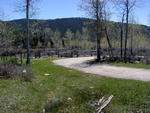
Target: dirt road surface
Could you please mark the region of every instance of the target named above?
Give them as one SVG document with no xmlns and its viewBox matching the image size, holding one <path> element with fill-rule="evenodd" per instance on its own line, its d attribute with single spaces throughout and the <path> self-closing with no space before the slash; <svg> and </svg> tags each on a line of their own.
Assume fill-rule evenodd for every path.
<svg viewBox="0 0 150 113">
<path fill-rule="evenodd" d="M 88 73 L 94 74 L 98 76 L 103 76 L 115 78 L 130 79 L 135 80 L 146 81 L 150 81 L 150 69 L 144 69 L 125 67 L 114 66 L 105 64 L 93 64 L 91 65 L 86 63 L 86 61 L 94 59 L 94 57 L 81 57 L 77 58 L 70 58 L 57 60 L 53 61 L 56 65 L 58 65 L 74 69 L 82 71 Z"/>
</svg>

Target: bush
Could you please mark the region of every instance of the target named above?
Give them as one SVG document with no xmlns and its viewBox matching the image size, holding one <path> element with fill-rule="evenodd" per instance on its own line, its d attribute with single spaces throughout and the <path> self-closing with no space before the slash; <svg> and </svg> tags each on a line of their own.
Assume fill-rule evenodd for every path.
<svg viewBox="0 0 150 113">
<path fill-rule="evenodd" d="M 24 66 L 19 66 L 11 64 L 0 64 L 0 77 L 5 78 L 10 78 L 18 76 L 19 77 L 23 77 L 24 79 L 29 81 L 30 80 L 31 80 L 33 73 L 32 72 L 28 67 Z"/>
</svg>

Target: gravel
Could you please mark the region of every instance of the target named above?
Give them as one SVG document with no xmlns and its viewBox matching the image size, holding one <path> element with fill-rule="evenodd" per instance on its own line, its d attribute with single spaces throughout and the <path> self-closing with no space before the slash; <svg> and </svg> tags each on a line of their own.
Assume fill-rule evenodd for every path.
<svg viewBox="0 0 150 113">
<path fill-rule="evenodd" d="M 53 61 L 55 64 L 66 67 L 82 71 L 84 72 L 93 74 L 99 76 L 103 76 L 115 78 L 129 79 L 134 80 L 146 81 L 150 81 L 150 69 L 144 69 L 125 67 L 121 67 L 115 66 L 104 64 L 93 64 L 91 65 L 86 63 L 87 60 L 91 60 L 95 58 L 93 57 L 79 57 L 77 58 L 70 58 L 57 60 Z"/>
</svg>

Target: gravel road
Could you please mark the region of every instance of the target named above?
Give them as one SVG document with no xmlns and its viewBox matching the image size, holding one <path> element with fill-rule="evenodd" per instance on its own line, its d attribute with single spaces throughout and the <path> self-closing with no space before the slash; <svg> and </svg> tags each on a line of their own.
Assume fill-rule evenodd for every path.
<svg viewBox="0 0 150 113">
<path fill-rule="evenodd" d="M 90 65 L 84 62 L 88 61 L 86 60 L 91 60 L 95 58 L 93 57 L 81 57 L 77 58 L 70 58 L 57 60 L 53 61 L 55 64 L 66 67 L 82 71 L 88 73 L 94 74 L 98 76 L 103 76 L 115 78 L 130 79 L 135 80 L 146 81 L 150 81 L 150 69 L 141 69 L 125 67 L 121 67 L 115 66 L 104 64 L 94 64 Z"/>
</svg>

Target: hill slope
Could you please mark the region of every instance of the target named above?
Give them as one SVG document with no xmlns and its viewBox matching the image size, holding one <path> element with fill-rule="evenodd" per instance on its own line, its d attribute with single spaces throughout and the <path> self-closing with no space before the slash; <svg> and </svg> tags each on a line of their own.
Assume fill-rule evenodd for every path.
<svg viewBox="0 0 150 113">
<path fill-rule="evenodd" d="M 90 19 L 84 18 L 62 18 L 62 19 L 46 20 L 41 20 L 31 19 L 30 22 L 31 24 L 36 22 L 37 24 L 38 22 L 38 27 L 42 29 L 48 27 L 46 28 L 50 28 L 54 30 L 58 29 L 63 35 L 65 33 L 67 29 L 70 29 L 74 32 L 78 30 L 79 30 L 83 29 L 81 28 L 84 27 L 84 23 Z M 21 19 L 17 20 L 8 21 L 6 22 L 10 25 L 12 25 L 16 24 L 21 26 L 21 28 L 25 28 L 25 23 L 26 23 L 25 19 Z"/>
<path fill-rule="evenodd" d="M 76 30 L 81 30 L 85 25 L 84 23 L 88 21 L 90 19 L 86 18 L 64 18 L 60 19 L 53 19 L 45 20 L 31 19 L 30 22 L 31 24 L 36 22 L 37 24 L 38 22 L 38 27 L 42 29 L 43 29 L 47 27 L 48 28 L 52 28 L 50 29 L 54 30 L 58 29 L 62 34 L 62 35 L 67 31 L 65 30 L 70 29 L 74 32 L 78 31 Z M 8 21 L 6 22 L 10 25 L 20 25 L 20 26 L 23 30 L 25 27 L 25 23 L 26 23 L 25 19 L 21 19 L 17 20 Z M 150 36 L 150 27 L 143 25 L 139 25 L 142 31 L 143 31 Z M 116 24 L 120 24 L 117 22 L 112 22 L 112 23 Z"/>
</svg>

